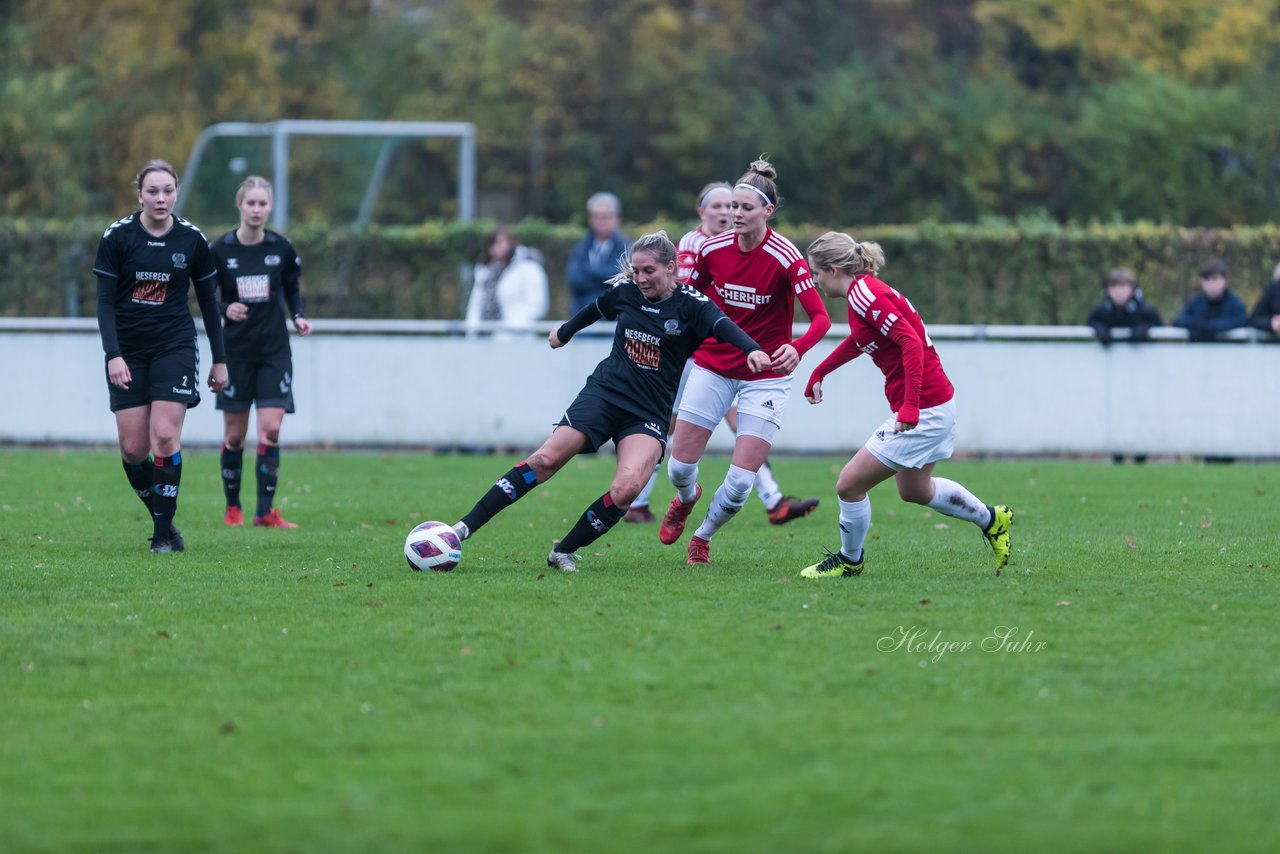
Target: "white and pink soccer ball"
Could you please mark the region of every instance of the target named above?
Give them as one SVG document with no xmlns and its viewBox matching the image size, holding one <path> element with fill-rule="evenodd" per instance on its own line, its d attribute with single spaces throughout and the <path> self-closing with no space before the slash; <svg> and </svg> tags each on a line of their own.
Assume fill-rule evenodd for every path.
<svg viewBox="0 0 1280 854">
<path fill-rule="evenodd" d="M 457 566 L 461 559 L 461 539 L 451 526 L 437 521 L 426 521 L 413 528 L 407 536 L 403 550 L 409 566 L 414 571 L 450 572 Z"/>
</svg>

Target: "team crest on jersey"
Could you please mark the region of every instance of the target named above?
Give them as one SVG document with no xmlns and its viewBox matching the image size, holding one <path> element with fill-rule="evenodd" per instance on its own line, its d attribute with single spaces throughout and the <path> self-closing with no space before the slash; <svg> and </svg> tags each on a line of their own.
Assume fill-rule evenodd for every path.
<svg viewBox="0 0 1280 854">
<path fill-rule="evenodd" d="M 281 258 L 279 255 L 272 254 L 265 256 L 264 261 L 265 265 L 270 267 L 275 266 L 279 266 L 281 262 Z"/>
<path fill-rule="evenodd" d="M 665 334 L 673 335 L 678 334 L 680 330 L 679 325 L 679 320 L 672 318 L 665 321 L 663 326 Z"/>
<path fill-rule="evenodd" d="M 185 254 L 181 253 L 174 253 L 172 256 L 172 262 L 175 269 L 186 269 L 187 265 L 187 258 Z"/>
<path fill-rule="evenodd" d="M 226 258 L 226 263 L 227 269 L 232 270 L 238 269 L 238 259 L 233 257 Z"/>
</svg>

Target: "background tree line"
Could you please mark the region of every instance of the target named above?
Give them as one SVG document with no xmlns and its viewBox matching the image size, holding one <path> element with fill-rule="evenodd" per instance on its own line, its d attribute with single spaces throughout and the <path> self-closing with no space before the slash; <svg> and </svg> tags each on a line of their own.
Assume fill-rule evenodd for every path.
<svg viewBox="0 0 1280 854">
<path fill-rule="evenodd" d="M 770 152 L 781 173 L 783 220 L 836 226 L 1045 218 L 1060 222 L 1163 222 L 1208 227 L 1270 222 L 1280 200 L 1280 124 L 1275 121 L 1280 70 L 1280 3 L 1275 0 L 791 0 L 278 0 L 250 3 L 215 0 L 3 0 L 0 4 L 0 180 L 5 216 L 41 219 L 111 218 L 134 204 L 129 179 L 143 161 L 161 155 L 181 168 L 198 132 L 211 122 L 312 118 L 467 120 L 478 125 L 480 187 L 489 210 L 505 216 L 581 221 L 584 198 L 599 188 L 618 192 L 631 222 L 690 216 L 695 190 L 710 179 L 733 179 L 760 152 Z M 350 220 L 377 145 L 299 146 L 293 220 Z M 407 145 L 396 157 L 380 222 L 404 222 L 453 213 L 449 145 Z M 269 174 L 265 148 L 249 145 L 217 155 Z M 210 193 L 232 223 L 229 193 L 239 175 L 218 170 Z"/>
</svg>

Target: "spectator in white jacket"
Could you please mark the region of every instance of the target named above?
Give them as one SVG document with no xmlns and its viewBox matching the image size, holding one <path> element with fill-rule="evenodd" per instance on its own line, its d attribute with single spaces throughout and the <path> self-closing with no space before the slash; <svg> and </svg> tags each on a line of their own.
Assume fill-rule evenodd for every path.
<svg viewBox="0 0 1280 854">
<path fill-rule="evenodd" d="M 537 250 L 517 244 L 507 225 L 500 225 L 487 237 L 483 258 L 474 268 L 473 284 L 467 308 L 465 321 L 468 335 L 482 335 L 481 325 L 488 323 L 500 323 L 505 331 L 527 330 L 547 314 L 549 299 L 547 278 L 541 256 Z"/>
</svg>

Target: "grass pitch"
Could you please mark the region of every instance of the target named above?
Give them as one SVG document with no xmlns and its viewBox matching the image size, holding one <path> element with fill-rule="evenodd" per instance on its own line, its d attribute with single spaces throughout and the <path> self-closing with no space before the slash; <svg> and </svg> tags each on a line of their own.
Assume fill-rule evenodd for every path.
<svg viewBox="0 0 1280 854">
<path fill-rule="evenodd" d="M 775 471 L 788 492 L 824 498 L 814 517 L 770 527 L 756 498 L 712 543 L 713 567 L 686 568 L 684 546 L 661 547 L 654 526 L 620 525 L 590 549 L 578 575 L 546 569 L 545 552 L 611 479 L 611 458 L 580 458 L 470 539 L 454 574 L 412 574 L 399 553 L 407 530 L 427 517 L 454 522 L 516 458 L 284 452 L 279 505 L 300 530 L 225 529 L 216 452 L 186 450 L 179 520 L 189 546 L 183 555 L 149 555 L 149 526 L 111 451 L 0 450 L 0 851 L 242 851 L 1273 851 L 1280 847 L 1274 783 L 1280 776 L 1280 667 L 1276 663 L 1278 467 L 1002 461 L 940 464 L 938 472 L 1016 510 L 1013 562 L 999 576 L 975 527 L 900 501 L 889 483 L 872 492 L 874 523 L 863 577 L 805 582 L 796 573 L 836 545 L 834 479 L 843 459 L 778 459 Z M 719 483 L 725 460 L 704 462 L 703 486 Z M 655 510 L 672 494 L 660 483 Z"/>
</svg>

